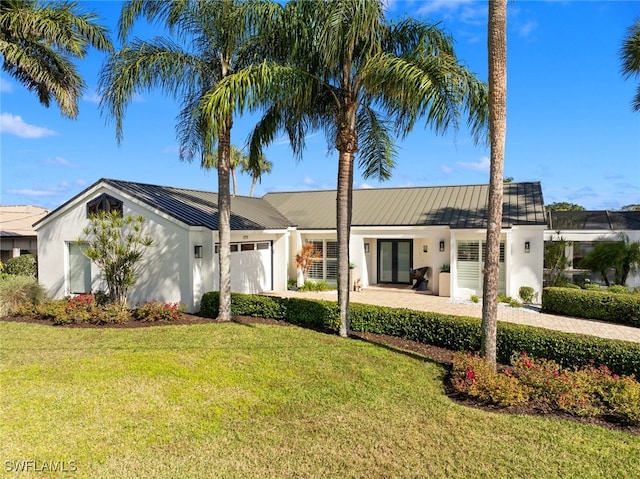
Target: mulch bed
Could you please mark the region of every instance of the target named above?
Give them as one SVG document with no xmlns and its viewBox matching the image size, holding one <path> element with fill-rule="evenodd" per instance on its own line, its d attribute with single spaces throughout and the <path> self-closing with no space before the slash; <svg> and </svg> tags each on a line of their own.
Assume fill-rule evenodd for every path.
<svg viewBox="0 0 640 479">
<path fill-rule="evenodd" d="M 452 364 L 454 351 L 392 336 L 370 333 L 353 332 L 352 337 L 361 340 L 381 345 L 426 359 L 443 365 L 447 371 L 443 385 L 445 393 L 455 402 L 462 405 L 496 413 L 511 414 L 523 414 L 527 415 L 568 420 L 584 424 L 591 424 L 640 436 L 640 426 L 633 426 L 622 424 L 615 417 L 603 418 L 582 418 L 559 412 L 542 409 L 533 405 L 524 405 L 513 407 L 502 407 L 480 401 L 476 399 L 454 391 L 449 380 L 449 374 Z M 169 322 L 145 322 L 133 320 L 119 324 L 102 324 L 98 325 L 87 323 L 64 325 L 68 328 L 96 328 L 100 329 L 115 328 L 119 329 L 179 325 L 207 324 L 216 321 L 209 318 L 183 313 L 181 319 Z M 232 321 L 241 324 L 263 324 L 290 327 L 295 327 L 287 322 L 272 319 L 243 316 L 235 316 Z M 41 320 L 25 316 L 2 317 L 0 321 L 34 323 L 62 327 L 53 325 L 51 321 Z"/>
</svg>

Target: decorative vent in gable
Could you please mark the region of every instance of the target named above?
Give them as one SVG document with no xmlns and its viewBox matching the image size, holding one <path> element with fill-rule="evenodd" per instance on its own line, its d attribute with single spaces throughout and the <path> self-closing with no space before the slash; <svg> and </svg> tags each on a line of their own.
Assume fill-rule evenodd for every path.
<svg viewBox="0 0 640 479">
<path fill-rule="evenodd" d="M 105 193 L 104 193 L 87 203 L 87 217 L 98 214 L 102 212 L 110 213 L 114 211 L 118 213 L 121 217 L 123 214 L 123 202 Z"/>
</svg>

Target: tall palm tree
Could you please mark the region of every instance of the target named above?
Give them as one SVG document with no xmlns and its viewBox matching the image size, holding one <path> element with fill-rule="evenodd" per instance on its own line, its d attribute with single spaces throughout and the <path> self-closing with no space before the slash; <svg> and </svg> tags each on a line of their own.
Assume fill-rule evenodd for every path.
<svg viewBox="0 0 640 479">
<path fill-rule="evenodd" d="M 338 168 L 336 209 L 338 245 L 338 303 L 341 321 L 340 335 L 349 335 L 349 247 L 353 177 L 356 154 L 364 176 L 388 179 L 395 164 L 394 136 L 403 138 L 421 117 L 439 134 L 458 125 L 459 116 L 466 111 L 476 138 L 480 139 L 486 120 L 486 86 L 458 62 L 453 50 L 451 38 L 437 26 L 408 19 L 392 23 L 385 18 L 383 3 L 379 1 L 345 0 L 328 2 L 322 1 L 295 0 L 286 4 L 281 17 L 269 19 L 276 30 L 269 43 L 280 53 L 258 65 L 251 66 L 223 80 L 214 91 L 206 96 L 201 108 L 206 114 L 217 118 L 218 125 L 229 112 L 267 108 L 250 139 L 250 161 L 254 164 L 261 146 L 272 141 L 279 130 L 288 132 L 294 153 L 300 158 L 306 133 L 318 129 L 324 130 L 328 143 L 338 149 Z"/>
<path fill-rule="evenodd" d="M 102 51 L 110 51 L 112 47 L 106 28 L 96 23 L 97 15 L 93 13 L 82 13 L 77 3 L 63 2 L 44 3 L 34 0 L 3 0 L 0 4 L 0 51 L 3 61 L 3 69 L 29 90 L 36 94 L 41 104 L 48 108 L 52 99 L 57 103 L 63 115 L 74 119 L 78 113 L 78 99 L 86 87 L 85 83 L 77 71 L 72 60 L 84 58 L 90 46 Z"/>
<path fill-rule="evenodd" d="M 636 77 L 640 76 L 640 18 L 637 18 L 632 26 L 628 28 L 628 35 L 625 39 L 621 50 L 623 75 L 625 78 Z M 632 103 L 632 107 L 634 111 L 640 111 L 640 85 L 638 85 L 637 90 Z"/>
<path fill-rule="evenodd" d="M 260 49 L 249 47 L 253 34 L 252 23 L 255 18 L 267 17 L 272 4 L 264 2 L 247 3 L 239 0 L 129 0 L 123 7 L 119 22 L 119 35 L 125 43 L 135 21 L 142 18 L 151 23 L 164 24 L 182 43 L 183 47 L 170 38 L 157 38 L 150 41 L 135 39 L 110 57 L 103 67 L 99 87 L 102 97 L 101 108 L 115 119 L 117 140 L 122 140 L 122 124 L 125 110 L 135 93 L 157 87 L 181 101 L 182 109 L 177 118 L 177 129 L 180 146 L 180 158 L 189 161 L 199 155 L 202 167 L 212 163 L 213 152 L 217 148 L 219 231 L 219 280 L 220 302 L 218 320 L 231 320 L 230 243 L 230 209 L 231 133 L 234 112 L 230 112 L 213 124 L 208 116 L 199 114 L 195 107 L 204 96 L 215 88 L 217 84 L 236 70 L 249 64 Z"/>
<path fill-rule="evenodd" d="M 248 155 L 243 156 L 241 164 L 241 172 L 252 176 L 252 181 L 249 196 L 253 197 L 256 184 L 261 180 L 262 174 L 270 174 L 273 166 L 271 161 L 267 160 L 263 153 L 258 157 L 256 166 L 252 166 Z"/>
<path fill-rule="evenodd" d="M 489 108 L 490 164 L 490 178 L 487 221 L 486 259 L 484 269 L 481 347 L 481 354 L 492 369 L 496 370 L 497 330 L 497 304 L 499 269 L 500 238 L 502 223 L 503 195 L 503 172 L 506 130 L 506 95 L 507 91 L 506 50 L 507 33 L 506 32 L 507 0 L 489 0 L 488 29 Z"/>
</svg>

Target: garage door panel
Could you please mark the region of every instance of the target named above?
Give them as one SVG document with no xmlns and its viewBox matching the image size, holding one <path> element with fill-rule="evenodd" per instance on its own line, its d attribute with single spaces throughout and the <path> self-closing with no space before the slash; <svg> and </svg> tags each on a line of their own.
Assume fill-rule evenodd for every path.
<svg viewBox="0 0 640 479">
<path fill-rule="evenodd" d="M 255 248 L 251 249 L 246 245 L 243 247 L 241 243 L 231 254 L 231 288 L 232 292 L 255 294 L 273 289 L 272 282 L 272 255 L 270 243 L 258 243 Z M 219 290 L 219 276 L 217 271 L 218 263 L 218 257 L 217 253 L 214 257 L 216 271 L 214 283 L 216 290 Z"/>
</svg>

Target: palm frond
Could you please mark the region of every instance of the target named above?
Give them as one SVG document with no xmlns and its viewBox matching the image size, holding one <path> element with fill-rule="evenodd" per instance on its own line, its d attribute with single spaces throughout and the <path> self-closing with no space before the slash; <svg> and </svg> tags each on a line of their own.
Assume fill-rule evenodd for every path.
<svg viewBox="0 0 640 479">
<path fill-rule="evenodd" d="M 627 35 L 621 48 L 622 72 L 624 78 L 640 77 L 640 18 L 638 18 L 632 26 L 628 28 Z M 632 107 L 634 111 L 640 111 L 640 85 L 639 85 L 632 103 Z"/>
<path fill-rule="evenodd" d="M 86 86 L 77 71 L 71 59 L 84 57 L 90 47 L 105 51 L 112 49 L 106 28 L 96 23 L 97 17 L 94 13 L 82 13 L 76 3 L 63 2 L 47 4 L 31 1 L 7 0 L 0 5 L 0 53 L 3 57 L 3 69 L 13 76 L 29 90 L 36 93 L 40 102 L 48 107 L 52 99 L 57 102 L 63 115 L 75 118 L 78 112 L 77 100 Z"/>
<path fill-rule="evenodd" d="M 395 165 L 396 151 L 394 139 L 391 137 L 392 125 L 387 121 L 381 120 L 374 110 L 366 107 L 362 107 L 359 112 L 357 126 L 359 137 L 359 149 L 358 153 L 359 167 L 363 170 L 362 174 L 365 179 L 373 177 L 381 181 L 390 179 Z"/>
<path fill-rule="evenodd" d="M 160 38 L 152 42 L 137 40 L 130 45 L 109 56 L 101 71 L 98 88 L 101 99 L 100 108 L 116 121 L 116 134 L 119 142 L 122 138 L 122 123 L 125 109 L 136 93 L 157 87 L 174 96 L 187 95 L 198 86 L 202 75 L 211 73 L 198 58 L 184 51 L 176 44 L 167 39 Z"/>
</svg>

